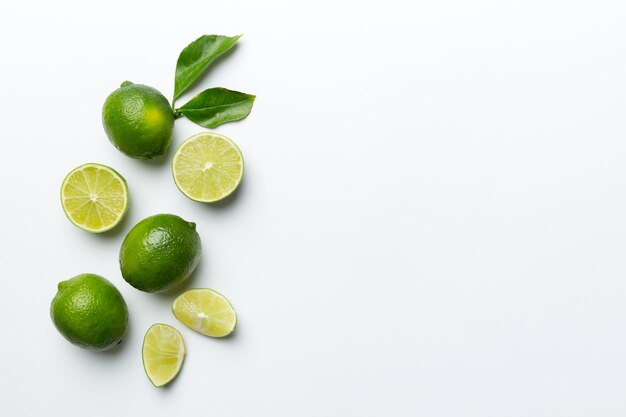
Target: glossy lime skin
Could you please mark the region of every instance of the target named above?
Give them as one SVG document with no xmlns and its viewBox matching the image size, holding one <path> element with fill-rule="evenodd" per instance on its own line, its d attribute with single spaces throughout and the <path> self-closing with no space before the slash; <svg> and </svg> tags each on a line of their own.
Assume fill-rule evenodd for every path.
<svg viewBox="0 0 626 417">
<path fill-rule="evenodd" d="M 137 289 L 147 292 L 160 292 L 168 290 L 188 278 L 199 262 L 201 253 L 201 241 L 195 223 L 188 222 L 177 216 L 170 214 L 159 214 L 147 218 L 141 221 L 131 229 L 122 243 L 119 259 L 123 278 L 131 285 Z"/>
<path fill-rule="evenodd" d="M 50 313 L 53 323 L 62 335 L 69 341 L 78 346 L 89 349 L 99 351 L 108 349 L 120 343 L 126 331 L 128 319 L 128 312 L 126 304 L 121 294 L 114 285 L 104 278 L 95 274 L 80 274 L 70 279 L 59 283 L 57 293 L 51 302 Z"/>
<path fill-rule="evenodd" d="M 116 90 L 108 96 L 103 106 L 102 117 L 104 129 L 111 143 L 127 156 L 140 159 L 150 159 L 164 154 L 171 142 L 174 123 L 174 114 L 167 99 L 157 90 L 151 87 L 126 81 Z"/>
</svg>

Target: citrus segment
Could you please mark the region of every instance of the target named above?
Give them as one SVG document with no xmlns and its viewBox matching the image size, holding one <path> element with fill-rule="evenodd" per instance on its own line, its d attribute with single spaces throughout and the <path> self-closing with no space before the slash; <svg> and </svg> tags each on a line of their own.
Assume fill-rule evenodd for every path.
<svg viewBox="0 0 626 417">
<path fill-rule="evenodd" d="M 186 352 L 185 346 L 182 336 L 174 327 L 164 324 L 154 324 L 148 330 L 144 338 L 142 350 L 142 358 L 146 374 L 152 383 L 157 387 L 165 385 L 175 378 L 179 372 L 182 366 Z"/>
<path fill-rule="evenodd" d="M 172 167 L 175 183 L 182 193 L 192 200 L 202 202 L 216 202 L 230 195 L 238 186 L 242 179 L 244 167 L 241 151 L 233 141 L 222 135 L 211 132 L 205 132 L 194 135 L 182 143 L 174 155 Z"/>
<path fill-rule="evenodd" d="M 126 182 L 123 177 L 111 168 L 104 165 L 89 163 L 80 166 L 71 171 L 64 179 L 61 189 L 61 201 L 64 212 L 70 221 L 81 229 L 94 233 L 100 233 L 111 229 L 119 223 L 127 211 L 128 203 L 128 190 Z"/>
<path fill-rule="evenodd" d="M 176 298 L 172 306 L 172 310 L 175 317 L 185 325 L 195 331 L 208 336 L 215 337 L 223 337 L 228 335 L 233 332 L 237 322 L 236 314 L 230 302 L 221 294 L 211 289 L 193 289 L 185 292 Z"/>
</svg>

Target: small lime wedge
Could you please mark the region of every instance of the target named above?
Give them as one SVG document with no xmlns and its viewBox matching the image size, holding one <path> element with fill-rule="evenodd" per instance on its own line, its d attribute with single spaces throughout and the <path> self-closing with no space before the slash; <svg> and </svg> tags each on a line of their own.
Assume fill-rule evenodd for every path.
<svg viewBox="0 0 626 417">
<path fill-rule="evenodd" d="M 233 332 L 237 322 L 236 314 L 231 304 L 222 294 L 210 289 L 192 289 L 185 292 L 175 299 L 172 306 L 172 311 L 175 317 L 186 326 L 199 333 L 213 337 L 223 337 L 228 335 Z"/>
<path fill-rule="evenodd" d="M 80 166 L 71 171 L 64 179 L 61 188 L 61 201 L 64 212 L 72 223 L 82 229 L 92 233 L 102 233 L 115 227 L 123 219 L 128 207 L 128 190 L 126 182 L 123 177 L 110 167 L 101 164 L 89 163 Z"/>
<path fill-rule="evenodd" d="M 190 137 L 181 144 L 173 157 L 172 168 L 175 183 L 182 193 L 194 201 L 210 203 L 222 200 L 233 192 L 239 185 L 243 176 L 244 166 L 241 152 L 235 143 L 230 139 L 222 135 L 211 132 L 203 132 Z"/>
<path fill-rule="evenodd" d="M 182 366 L 186 352 L 185 345 L 181 334 L 174 327 L 164 324 L 157 323 L 151 326 L 146 333 L 143 343 L 142 352 L 142 358 L 145 371 L 148 377 L 155 387 L 160 387 L 166 385 L 176 377 Z"/>
</svg>

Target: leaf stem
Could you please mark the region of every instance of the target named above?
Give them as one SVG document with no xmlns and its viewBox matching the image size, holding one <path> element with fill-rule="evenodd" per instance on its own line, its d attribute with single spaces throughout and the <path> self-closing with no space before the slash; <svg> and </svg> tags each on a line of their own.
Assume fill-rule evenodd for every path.
<svg viewBox="0 0 626 417">
<path fill-rule="evenodd" d="M 174 118 L 177 119 L 183 117 L 183 114 L 178 110 L 180 109 L 174 109 Z"/>
</svg>

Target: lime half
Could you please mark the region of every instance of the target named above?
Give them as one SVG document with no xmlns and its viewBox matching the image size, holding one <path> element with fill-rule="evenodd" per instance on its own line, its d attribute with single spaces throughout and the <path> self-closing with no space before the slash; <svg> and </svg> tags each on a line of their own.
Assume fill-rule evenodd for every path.
<svg viewBox="0 0 626 417">
<path fill-rule="evenodd" d="M 143 343 L 142 352 L 142 358 L 145 371 L 148 377 L 155 387 L 159 387 L 164 386 L 175 378 L 179 372 L 182 366 L 186 352 L 184 342 L 181 334 L 174 327 L 164 324 L 157 323 L 151 326 L 146 333 Z"/>
<path fill-rule="evenodd" d="M 182 193 L 194 201 L 210 203 L 218 201 L 230 195 L 239 185 L 243 176 L 244 166 L 241 152 L 235 143 L 225 136 L 211 132 L 204 132 L 195 135 L 184 141 L 177 150 L 173 158 L 172 169 L 175 183 Z"/>
<path fill-rule="evenodd" d="M 72 223 L 82 229 L 92 233 L 102 233 L 115 227 L 123 219 L 128 207 L 128 190 L 126 182 L 123 177 L 110 167 L 93 163 L 89 163 L 80 166 L 71 171 L 64 179 L 61 188 L 61 201 L 64 212 Z"/>
<path fill-rule="evenodd" d="M 185 292 L 175 299 L 172 306 L 172 311 L 175 317 L 186 326 L 199 333 L 213 337 L 223 337 L 228 335 L 233 332 L 237 322 L 236 314 L 231 304 L 222 294 L 210 289 L 192 289 Z"/>
</svg>

